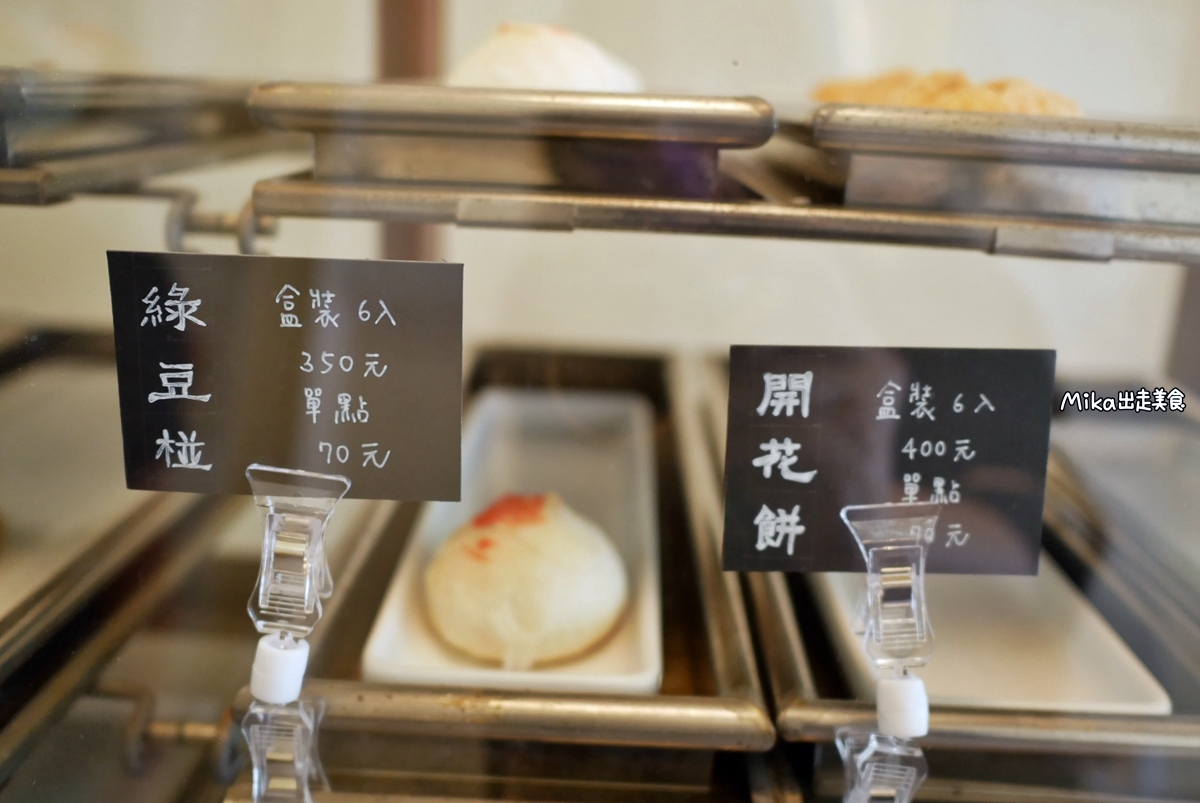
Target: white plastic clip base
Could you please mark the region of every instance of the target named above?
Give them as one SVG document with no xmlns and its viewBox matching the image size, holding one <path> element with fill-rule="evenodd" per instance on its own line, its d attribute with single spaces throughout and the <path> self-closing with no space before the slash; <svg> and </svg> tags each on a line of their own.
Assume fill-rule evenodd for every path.
<svg viewBox="0 0 1200 803">
<path fill-rule="evenodd" d="M 297 640 L 283 632 L 267 634 L 259 640 L 251 673 L 250 690 L 254 698 L 273 705 L 285 705 L 299 698 L 309 657 L 309 643 L 303 639 Z"/>
<path fill-rule="evenodd" d="M 878 680 L 876 693 L 878 732 L 884 735 L 905 739 L 912 739 L 927 735 L 929 726 L 929 702 L 924 683 L 920 678 L 910 675 L 886 678 Z"/>
</svg>

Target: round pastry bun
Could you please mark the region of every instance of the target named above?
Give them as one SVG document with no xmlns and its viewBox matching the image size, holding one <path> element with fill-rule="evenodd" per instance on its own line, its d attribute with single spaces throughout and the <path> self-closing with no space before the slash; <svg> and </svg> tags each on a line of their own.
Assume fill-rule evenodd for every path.
<svg viewBox="0 0 1200 803">
<path fill-rule="evenodd" d="M 424 571 L 424 591 L 428 614 L 436 632 L 450 645 L 479 660 L 501 663 L 507 669 L 518 670 L 579 655 L 604 639 L 620 617 L 628 599 L 626 572 L 620 557 L 602 529 L 570 509 L 556 494 L 541 496 L 504 496 L 445 540 Z"/>
<path fill-rule="evenodd" d="M 569 29 L 557 25 L 505 23 L 452 70 L 446 81 L 449 86 L 604 92 L 642 92 L 642 78 L 633 68 L 592 41 Z"/>
</svg>

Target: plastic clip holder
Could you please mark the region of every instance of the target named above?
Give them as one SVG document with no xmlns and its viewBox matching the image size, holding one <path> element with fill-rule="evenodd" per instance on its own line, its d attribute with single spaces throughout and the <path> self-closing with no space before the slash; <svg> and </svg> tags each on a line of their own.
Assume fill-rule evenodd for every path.
<svg viewBox="0 0 1200 803">
<path fill-rule="evenodd" d="M 245 472 L 259 507 L 265 509 L 265 528 L 259 575 L 247 607 L 257 630 L 265 634 L 259 641 L 252 670 L 250 687 L 255 699 L 241 725 L 251 752 L 254 801 L 312 801 L 310 787 L 315 783 L 328 788 L 317 750 L 317 734 L 325 704 L 319 699 L 300 699 L 309 653 L 306 638 L 322 615 L 321 600 L 331 594 L 334 586 L 325 553 L 324 536 L 333 509 L 351 487 L 346 477 L 252 464 Z"/>
<path fill-rule="evenodd" d="M 866 605 L 862 606 L 864 645 L 868 654 L 878 666 L 897 668 L 923 665 L 933 650 L 934 636 L 926 609 L 924 580 L 926 549 L 934 537 L 940 505 L 919 503 L 853 506 L 842 508 L 841 518 L 854 535 L 867 565 L 867 588 Z"/>
<path fill-rule="evenodd" d="M 888 801 L 892 803 L 910 803 L 929 772 L 921 749 L 903 739 L 875 733 L 854 732 L 844 739 L 839 730 L 838 747 L 846 767 L 847 792 L 844 798 L 845 803 L 869 803 L 873 801 Z"/>
<path fill-rule="evenodd" d="M 902 739 L 872 733 L 867 748 L 858 756 L 856 763 L 859 780 L 848 803 L 868 803 L 872 800 L 889 800 L 895 803 L 908 803 L 913 800 L 919 787 L 927 775 L 927 765 L 921 750 Z"/>
<path fill-rule="evenodd" d="M 840 516 L 855 538 L 867 567 L 866 597 L 856 613 L 855 630 L 862 632 L 866 651 L 878 667 L 890 669 L 892 677 L 879 680 L 876 693 L 878 722 L 875 731 L 847 727 L 837 731 L 837 744 L 846 775 L 845 803 L 868 803 L 872 801 L 911 802 L 928 772 L 922 749 L 908 740 L 927 734 L 929 717 L 928 697 L 921 679 L 908 674 L 908 668 L 923 665 L 932 653 L 934 638 L 926 607 L 924 586 L 926 550 L 934 539 L 940 505 L 927 503 L 888 504 L 843 507 Z"/>
<path fill-rule="evenodd" d="M 252 759 L 252 791 L 254 801 L 300 801 L 311 803 L 311 787 L 330 788 L 319 758 L 317 736 L 324 711 L 323 700 L 297 701 L 284 705 L 275 705 L 256 701 L 252 703 L 242 723 Z"/>
<path fill-rule="evenodd" d="M 324 538 L 329 518 L 335 506 L 349 490 L 350 482 L 345 477 L 252 464 L 246 471 L 256 502 L 267 513 L 259 575 L 247 609 L 259 633 L 283 632 L 300 639 L 308 635 L 321 615 L 321 600 L 332 594 L 333 584 L 325 553 Z"/>
</svg>

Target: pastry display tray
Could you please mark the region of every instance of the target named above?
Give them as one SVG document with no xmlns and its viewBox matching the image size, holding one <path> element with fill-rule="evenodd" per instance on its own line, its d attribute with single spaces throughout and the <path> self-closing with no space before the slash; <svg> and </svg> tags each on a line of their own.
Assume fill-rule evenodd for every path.
<svg viewBox="0 0 1200 803">
<path fill-rule="evenodd" d="M 1166 699 L 1160 687 L 1101 620 L 1087 626 L 1101 638 L 1091 639 L 1104 650 L 1110 665 L 1098 671 L 1084 666 L 1081 670 L 1103 680 L 1105 672 L 1125 672 L 1145 693 L 1140 708 L 1094 704 L 1084 709 L 1071 703 L 1050 711 L 1045 703 L 1012 709 L 933 703 L 929 734 L 921 743 L 936 748 L 962 750 L 1020 750 L 1024 752 L 1186 755 L 1200 755 L 1200 719 L 1189 715 L 1164 715 Z M 873 703 L 848 698 L 853 688 L 837 659 L 837 641 L 820 615 L 811 580 L 779 573 L 746 573 L 745 578 L 769 681 L 774 696 L 776 724 L 783 739 L 795 742 L 818 743 L 832 741 L 836 727 L 874 722 Z M 703 360 L 706 392 L 705 415 L 714 466 L 723 465 L 728 379 L 725 359 Z M 1074 615 L 1095 619 L 1089 603 L 1072 593 Z M 1000 671 L 1021 672 L 1020 655 L 1013 655 Z M 1130 689 L 1107 690 L 1124 697 Z M 1075 655 L 1070 661 L 1086 660 L 1088 655 Z M 827 593 L 836 580 L 825 579 Z M 944 645 L 938 643 L 935 659 Z M 1089 610 L 1081 615 L 1080 604 Z"/>
<path fill-rule="evenodd" d="M 23 70 L 0 67 L 0 203 L 47 204 L 66 200 L 74 193 L 132 191 L 142 181 L 153 176 L 295 146 L 294 140 L 257 129 L 245 106 L 251 84 L 228 81 Z"/>
<path fill-rule="evenodd" d="M 491 388 L 480 393 L 464 426 L 462 501 L 427 504 L 414 529 L 363 652 L 363 676 L 368 681 L 531 691 L 656 694 L 662 677 L 662 615 L 654 463 L 653 412 L 648 401 L 632 393 Z M 542 668 L 516 672 L 476 662 L 446 646 L 432 629 L 423 601 L 423 572 L 441 542 L 503 494 L 537 494 L 556 492 L 570 507 L 598 525 L 612 539 L 626 569 L 630 592 L 627 611 L 603 643 L 582 657 Z"/>
<path fill-rule="evenodd" d="M 370 560 L 367 570 L 375 579 L 357 579 L 352 600 L 325 626 L 325 644 L 314 662 L 334 668 L 310 674 L 305 693 L 323 697 L 328 708 L 321 738 L 327 771 L 360 777 L 373 761 L 399 761 L 398 754 L 418 756 L 436 744 L 472 744 L 474 748 L 445 748 L 455 755 L 475 755 L 480 745 L 518 742 L 541 745 L 540 750 L 565 750 L 564 745 L 608 746 L 624 756 L 630 749 L 667 751 L 692 779 L 709 777 L 713 751 L 765 751 L 775 743 L 775 732 L 761 694 L 746 614 L 735 577 L 722 574 L 709 532 L 696 530 L 705 521 L 698 513 L 715 503 L 710 485 L 695 471 L 708 471 L 705 445 L 693 439 L 699 424 L 680 420 L 695 410 L 678 402 L 672 360 L 662 357 L 492 349 L 481 351 L 467 382 L 468 397 L 490 388 L 526 388 L 570 398 L 576 390 L 637 395 L 651 406 L 662 612 L 662 682 L 657 694 L 498 691 L 470 683 L 451 688 L 362 681 L 362 667 L 344 658 L 360 655 L 401 555 L 403 539 L 414 537 L 414 505 L 405 505 L 385 543 L 395 557 Z M 250 699 L 245 688 L 234 703 L 234 717 L 240 717 Z M 366 744 L 394 745 L 373 758 Z M 643 762 L 621 760 L 631 772 Z M 601 762 L 583 774 L 601 772 Z"/>
<path fill-rule="evenodd" d="M 1181 124 L 1112 121 L 832 104 L 783 114 L 758 99 L 524 93 L 408 86 L 265 85 L 251 96 L 252 113 L 265 124 L 314 134 L 316 161 L 313 173 L 260 181 L 253 202 L 260 215 L 359 218 L 508 228 L 629 230 L 854 241 L 965 248 L 999 254 L 1089 260 L 1196 261 L 1200 251 L 1200 127 Z M 648 151 L 631 146 L 639 139 L 658 144 Z"/>
<path fill-rule="evenodd" d="M 1037 576 L 996 576 L 930 575 L 925 578 L 927 607 L 936 635 L 935 657 L 914 673 L 923 678 L 932 706 L 1090 714 L 1170 715 L 1172 703 L 1166 691 L 1049 555 L 1042 553 Z M 854 632 L 855 610 L 866 589 L 863 575 L 827 573 L 811 575 L 807 578 L 854 699 L 873 701 L 879 672 L 864 651 L 861 635 Z"/>
<path fill-rule="evenodd" d="M 859 153 L 869 152 L 1037 163 L 1200 172 L 1200 126 L 1184 123 L 1124 121 L 1075 117 L 1040 116 L 832 103 L 798 114 L 780 113 L 781 129 L 797 140 L 806 140 L 823 149 Z"/>
<path fill-rule="evenodd" d="M 431 84 L 332 84 L 272 83 L 259 86 L 249 95 L 248 106 L 256 120 L 270 127 L 318 133 L 522 137 L 665 141 L 725 147 L 748 147 L 764 143 L 776 129 L 772 106 L 757 98 L 448 87 Z"/>
<path fill-rule="evenodd" d="M 253 129 L 244 103 L 251 86 L 232 82 L 19 70 L 0 68 L 0 166 L 17 167 L 44 160 L 146 146 L 155 143 L 221 136 Z"/>
<path fill-rule="evenodd" d="M 8 369 L 0 374 L 0 576 L 0 678 L 7 677 L 47 634 L 114 572 L 196 502 L 195 497 L 127 490 L 125 482 L 115 366 L 101 338 L 47 334 L 30 336 L 3 356 Z"/>
<path fill-rule="evenodd" d="M 1200 714 L 1200 598 L 1195 581 L 1200 568 L 1200 552 L 1197 548 L 1197 495 L 1200 491 L 1200 425 L 1186 413 L 1115 413 L 1067 413 L 1055 417 L 1051 432 L 1052 449 L 1046 502 L 1046 544 L 1083 590 L 1166 686 L 1179 713 Z"/>
<path fill-rule="evenodd" d="M 783 115 L 780 139 L 792 144 L 763 150 L 762 161 L 777 172 L 801 174 L 818 183 L 840 187 L 848 208 L 887 208 L 1196 226 L 1200 223 L 1200 127 L 1192 124 L 1105 120 L 859 105 L 826 105 L 802 115 Z M 817 152 L 838 165 L 838 171 L 816 171 L 805 165 Z"/>
<path fill-rule="evenodd" d="M 126 490 L 111 334 L 42 331 L 27 333 L 0 352 L 0 518 L 5 532 L 0 539 L 0 780 L 6 779 L 35 740 L 93 678 L 116 645 L 111 635 L 131 627 L 121 614 L 166 594 L 170 583 L 195 557 L 195 539 L 184 522 L 210 511 L 195 495 L 138 492 Z"/>
<path fill-rule="evenodd" d="M 446 87 L 432 84 L 399 83 L 354 85 L 273 82 L 256 88 L 247 102 L 253 116 L 265 126 L 314 135 L 314 174 L 323 179 L 345 182 L 426 181 L 507 187 L 569 188 L 602 192 L 713 198 L 723 190 L 718 169 L 719 148 L 750 148 L 766 142 L 776 128 L 772 106 L 758 98 Z"/>
</svg>

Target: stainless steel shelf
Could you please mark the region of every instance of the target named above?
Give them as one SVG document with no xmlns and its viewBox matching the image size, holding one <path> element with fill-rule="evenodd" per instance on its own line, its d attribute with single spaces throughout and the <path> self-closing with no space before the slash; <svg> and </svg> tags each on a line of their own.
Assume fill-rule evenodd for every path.
<svg viewBox="0 0 1200 803">
<path fill-rule="evenodd" d="M 248 105 L 262 124 L 307 133 L 315 137 L 316 165 L 311 174 L 259 182 L 253 202 L 259 215 L 357 218 L 501 228 L 621 230 L 848 241 L 964 248 L 988 253 L 1098 261 L 1117 259 L 1190 262 L 1200 258 L 1200 208 L 1192 198 L 1200 184 L 1200 128 L 1193 126 L 831 104 L 780 117 L 761 99 L 513 91 L 413 85 L 272 84 L 254 90 Z"/>
<path fill-rule="evenodd" d="M 251 119 L 245 101 L 253 85 L 243 82 L 30 71 L 0 67 L 0 203 L 39 205 L 63 201 L 75 193 L 126 190 L 153 176 L 273 150 L 305 146 L 305 137 L 264 134 Z"/>
<path fill-rule="evenodd" d="M 647 695 L 546 694 L 467 688 L 428 688 L 360 682 L 356 665 L 333 671 L 316 670 L 305 684 L 305 694 L 321 697 L 326 707 L 320 735 L 322 762 L 340 793 L 371 792 L 380 801 L 418 795 L 470 800 L 482 795 L 526 799 L 531 790 L 563 800 L 655 799 L 665 793 L 696 803 L 721 798 L 709 788 L 723 763 L 716 752 L 753 753 L 772 749 L 776 736 L 758 678 L 748 620 L 736 576 L 722 573 L 711 533 L 698 529 L 718 500 L 706 479 L 708 453 L 695 436 L 701 431 L 678 363 L 660 357 L 504 350 L 481 350 L 468 384 L 468 393 L 493 385 L 636 390 L 654 402 L 664 580 L 664 682 L 660 694 Z M 347 635 L 347 622 L 369 622 L 395 562 L 394 557 L 376 562 L 380 577 L 350 581 L 363 596 L 335 615 L 316 652 L 345 659 L 360 654 L 365 633 Z M 408 506 L 381 544 L 401 542 L 415 515 L 416 506 Z M 232 705 L 233 720 L 241 718 L 252 698 L 244 688 Z M 227 793 L 227 801 L 244 799 L 246 787 L 236 783 Z M 366 591 L 379 582 L 378 594 Z"/>
<path fill-rule="evenodd" d="M 931 709 L 929 734 L 920 740 L 923 746 L 960 750 L 1013 751 L 1119 756 L 1200 757 L 1200 716 L 1103 716 L 1033 712 L 960 709 L 936 706 Z M 754 612 L 766 676 L 773 697 L 777 728 L 783 741 L 821 744 L 831 742 L 838 726 L 873 724 L 876 710 L 870 703 L 821 697 L 784 573 L 745 573 L 751 608 Z M 705 408 L 710 443 L 714 444 L 713 473 L 724 463 L 724 418 L 728 404 L 728 376 L 724 365 L 709 359 L 705 371 Z M 1051 475 L 1057 474 L 1052 460 Z"/>
</svg>

